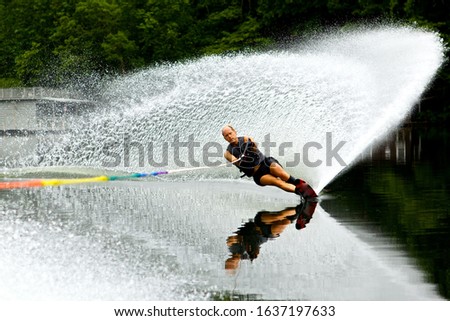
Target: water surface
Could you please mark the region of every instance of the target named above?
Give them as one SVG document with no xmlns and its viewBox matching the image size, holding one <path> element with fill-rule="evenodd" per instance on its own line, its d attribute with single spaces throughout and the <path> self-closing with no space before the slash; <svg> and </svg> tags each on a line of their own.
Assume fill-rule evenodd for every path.
<svg viewBox="0 0 450 321">
<path fill-rule="evenodd" d="M 332 198 L 323 200 L 321 204 L 331 215 L 352 230 L 365 230 L 360 236 L 369 241 L 383 236 L 383 240 L 376 245 L 384 248 L 389 243 L 401 249 L 407 257 L 411 258 L 411 264 L 425 273 L 427 281 L 437 285 L 441 295 L 448 299 L 450 295 L 450 225 L 449 198 L 450 176 L 449 157 L 450 153 L 449 132 L 445 129 L 405 128 L 393 134 L 388 139 L 366 153 L 364 160 L 330 184 L 328 193 Z"/>
<path fill-rule="evenodd" d="M 217 180 L 174 182 L 155 179 L 39 189 L 0 191 L 0 253 L 0 294 L 1 298 L 40 299 L 206 300 L 215 299 L 318 300 L 436 300 L 448 298 L 448 273 L 449 217 L 447 201 L 449 177 L 446 162 L 448 147 L 447 132 L 403 131 L 399 134 L 412 138 L 403 146 L 396 136 L 372 150 L 372 160 L 362 161 L 328 186 L 310 221 L 302 229 L 298 229 L 295 221 L 286 221 L 299 201 L 297 197 L 270 187 L 261 188 L 248 181 Z M 277 233 L 261 241 L 261 219 L 277 227 Z M 402 161 L 386 152 L 386 146 L 405 147 L 406 157 Z M 236 252 L 236 246 L 246 246 L 247 255 L 242 255 L 232 270 L 227 264 Z M 246 234 L 246 241 L 237 245 L 236 236 Z"/>
</svg>

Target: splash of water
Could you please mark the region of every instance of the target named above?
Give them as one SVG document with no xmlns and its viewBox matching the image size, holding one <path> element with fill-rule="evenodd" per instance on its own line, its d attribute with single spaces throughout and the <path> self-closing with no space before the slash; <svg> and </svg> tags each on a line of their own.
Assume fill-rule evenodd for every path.
<svg viewBox="0 0 450 321">
<path fill-rule="evenodd" d="M 232 123 L 241 135 L 250 135 L 260 143 L 269 136 L 275 146 L 265 151 L 278 158 L 291 174 L 305 179 L 319 191 L 346 167 L 337 156 L 347 165 L 355 161 L 360 153 L 375 140 L 386 134 L 403 120 L 428 86 L 443 61 L 444 46 L 438 35 L 415 28 L 390 26 L 331 34 L 287 50 L 227 56 L 212 56 L 193 61 L 159 66 L 119 78 L 107 84 L 103 97 L 106 106 L 103 111 L 88 121 L 74 125 L 74 131 L 49 144 L 40 165 L 66 165 L 105 167 L 114 165 L 116 169 L 131 171 L 155 170 L 155 162 L 166 168 L 178 168 L 183 161 L 186 167 L 204 165 L 221 159 L 226 144 L 219 131 L 225 123 Z M 237 172 L 229 168 L 192 173 L 190 177 L 217 178 L 231 177 Z M 190 142 L 191 146 L 174 151 L 172 143 L 177 139 L 181 142 Z M 209 158 L 205 160 L 205 151 L 209 152 Z"/>
</svg>

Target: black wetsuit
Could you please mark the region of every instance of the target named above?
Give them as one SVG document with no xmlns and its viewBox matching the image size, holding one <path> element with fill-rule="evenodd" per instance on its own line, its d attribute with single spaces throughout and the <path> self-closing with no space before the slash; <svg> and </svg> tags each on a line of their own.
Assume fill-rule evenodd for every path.
<svg viewBox="0 0 450 321">
<path fill-rule="evenodd" d="M 236 165 L 244 175 L 249 177 L 253 177 L 256 184 L 263 186 L 260 181 L 262 176 L 270 174 L 270 165 L 274 162 L 279 163 L 275 158 L 271 157 L 267 157 L 258 149 L 254 143 L 249 141 L 247 142 L 244 141 L 244 137 L 238 137 L 238 144 L 236 145 L 229 144 L 226 150 L 238 159 L 244 156 L 242 160 Z M 255 168 L 259 165 L 259 167 L 255 173 Z"/>
</svg>

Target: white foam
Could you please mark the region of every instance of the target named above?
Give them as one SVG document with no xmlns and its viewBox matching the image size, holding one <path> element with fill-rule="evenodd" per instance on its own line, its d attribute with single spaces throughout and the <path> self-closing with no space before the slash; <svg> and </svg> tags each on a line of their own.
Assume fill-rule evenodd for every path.
<svg viewBox="0 0 450 321">
<path fill-rule="evenodd" d="M 210 56 L 198 60 L 159 66 L 119 78 L 106 85 L 107 90 L 103 94 L 105 109 L 85 122 L 75 124 L 73 133 L 42 143 L 50 150 L 40 158 L 40 166 L 59 165 L 106 167 L 129 171 L 150 171 L 156 168 L 179 168 L 181 160 L 185 167 L 197 167 L 215 161 L 223 162 L 222 153 L 226 145 L 219 130 L 226 123 L 234 124 L 240 135 L 249 135 L 261 143 L 268 133 L 277 146 L 270 149 L 270 154 L 277 157 L 291 173 L 308 181 L 319 191 L 345 168 L 336 158 L 327 160 L 327 149 L 336 147 L 341 141 L 345 143 L 337 154 L 349 165 L 366 147 L 401 123 L 427 87 L 443 61 L 443 44 L 438 35 L 418 29 L 403 27 L 382 26 L 374 28 L 325 35 L 302 45 L 295 46 L 288 50 L 226 56 Z M 212 177 L 229 177 L 230 168 L 192 173 L 192 179 Z M 196 145 L 190 157 L 187 147 L 181 147 L 177 152 L 172 145 L 177 134 L 180 142 L 188 142 L 191 134 Z M 306 143 L 316 144 L 310 148 L 307 160 L 303 149 Z M 293 144 L 284 151 L 278 149 L 282 143 Z M 304 163 L 322 161 L 322 165 L 314 167 Z M 206 160 L 204 146 L 214 156 Z M 299 153 L 301 163 L 292 164 Z M 327 133 L 331 133 L 331 140 L 327 148 Z M 163 144 L 168 144 L 165 152 Z M 124 153 L 127 148 L 129 157 Z"/>
</svg>

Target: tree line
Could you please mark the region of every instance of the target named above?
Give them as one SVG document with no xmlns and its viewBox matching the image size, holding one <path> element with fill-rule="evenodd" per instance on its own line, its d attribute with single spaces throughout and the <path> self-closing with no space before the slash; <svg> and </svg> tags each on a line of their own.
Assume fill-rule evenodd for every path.
<svg viewBox="0 0 450 321">
<path fill-rule="evenodd" d="M 284 39 L 300 37 L 306 32 L 323 30 L 330 26 L 338 27 L 365 21 L 384 20 L 412 23 L 440 33 L 447 45 L 450 40 L 450 28 L 447 22 L 450 6 L 448 0 L 86 0 L 0 0 L 0 87 L 23 86 L 60 86 L 73 77 L 94 71 L 100 73 L 125 73 L 160 62 L 178 61 L 210 54 L 217 54 L 249 48 L 264 48 Z M 450 84 L 450 70 L 447 64 L 439 73 L 428 96 L 431 97 L 430 108 L 421 116 L 434 121 L 450 120 L 449 90 Z"/>
</svg>

